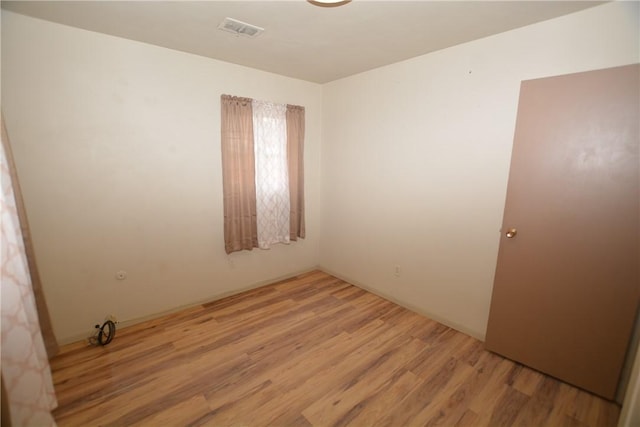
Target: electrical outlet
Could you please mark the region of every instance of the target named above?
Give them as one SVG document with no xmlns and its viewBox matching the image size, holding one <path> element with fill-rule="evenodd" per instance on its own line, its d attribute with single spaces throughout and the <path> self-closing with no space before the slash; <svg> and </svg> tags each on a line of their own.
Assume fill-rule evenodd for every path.
<svg viewBox="0 0 640 427">
<path fill-rule="evenodd" d="M 115 276 L 117 280 L 125 280 L 127 277 L 127 272 L 122 270 L 121 270 L 117 272 Z"/>
<path fill-rule="evenodd" d="M 394 271 L 394 275 L 397 277 L 400 277 L 401 271 L 400 267 L 399 265 L 395 265 Z"/>
</svg>

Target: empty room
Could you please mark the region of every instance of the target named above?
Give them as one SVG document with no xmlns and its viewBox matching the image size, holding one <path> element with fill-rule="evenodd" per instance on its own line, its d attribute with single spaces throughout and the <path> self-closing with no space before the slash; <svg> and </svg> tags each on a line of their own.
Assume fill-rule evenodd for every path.
<svg viewBox="0 0 640 427">
<path fill-rule="evenodd" d="M 2 217 L 1 348 L 2 426 L 512 426 L 640 426 L 640 367 L 638 305 L 640 293 L 640 1 L 311 1 L 1 1 Z"/>
</svg>

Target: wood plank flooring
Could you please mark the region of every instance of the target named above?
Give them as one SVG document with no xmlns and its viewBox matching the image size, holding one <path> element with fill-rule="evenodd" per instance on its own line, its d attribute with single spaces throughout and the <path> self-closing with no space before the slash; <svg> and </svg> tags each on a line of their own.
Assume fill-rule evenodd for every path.
<svg viewBox="0 0 640 427">
<path fill-rule="evenodd" d="M 53 413 L 59 426 L 113 425 L 182 426 L 348 426 L 615 426 L 619 415 L 619 406 L 484 350 L 481 342 L 326 274 L 316 271 L 117 331 L 115 339 L 106 347 L 91 347 L 80 343 L 68 346 L 51 362 L 59 406 Z"/>
</svg>

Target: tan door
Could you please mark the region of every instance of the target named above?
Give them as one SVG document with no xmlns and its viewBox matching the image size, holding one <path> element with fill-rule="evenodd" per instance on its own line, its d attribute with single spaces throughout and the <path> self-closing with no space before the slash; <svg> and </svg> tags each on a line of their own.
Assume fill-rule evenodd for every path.
<svg viewBox="0 0 640 427">
<path fill-rule="evenodd" d="M 522 83 L 499 253 L 486 339 L 488 349 L 609 399 L 614 398 L 634 322 L 639 297 L 639 245 L 640 235 L 639 178 L 640 66 L 635 65 L 528 81 Z"/>
</svg>

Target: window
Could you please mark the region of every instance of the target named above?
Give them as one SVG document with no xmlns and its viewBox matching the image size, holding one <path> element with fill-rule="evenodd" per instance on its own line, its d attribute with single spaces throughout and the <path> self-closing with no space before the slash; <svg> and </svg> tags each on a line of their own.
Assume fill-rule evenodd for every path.
<svg viewBox="0 0 640 427">
<path fill-rule="evenodd" d="M 286 243 L 305 237 L 304 210 L 303 151 L 304 129 L 304 107 L 280 104 L 224 95 L 221 99 L 222 115 L 221 129 L 222 145 L 225 249 L 227 253 L 257 247 L 267 250 L 273 243 Z"/>
</svg>

